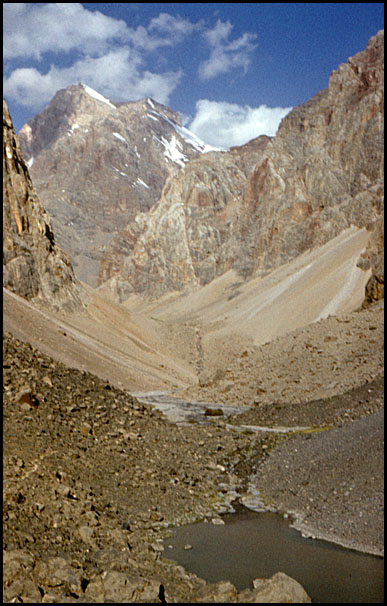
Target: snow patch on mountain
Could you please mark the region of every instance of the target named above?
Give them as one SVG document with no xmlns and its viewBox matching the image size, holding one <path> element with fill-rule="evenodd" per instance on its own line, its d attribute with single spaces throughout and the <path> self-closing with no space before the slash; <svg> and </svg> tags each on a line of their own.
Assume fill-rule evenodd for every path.
<svg viewBox="0 0 387 606">
<path fill-rule="evenodd" d="M 161 137 L 161 141 L 165 148 L 164 156 L 167 158 L 183 167 L 188 160 L 187 156 L 184 155 L 178 148 L 182 148 L 181 144 L 178 140 L 176 136 L 173 135 L 170 142 L 163 137 Z"/>
<path fill-rule="evenodd" d="M 115 105 L 110 102 L 109 100 L 99 93 L 85 84 L 81 83 L 82 87 L 84 88 L 85 92 L 95 99 L 104 103 L 114 109 L 117 109 Z"/>
<path fill-rule="evenodd" d="M 146 188 L 149 189 L 150 189 L 148 185 L 138 177 L 136 182 L 135 185 L 137 184 L 141 185 Z"/>
<path fill-rule="evenodd" d="M 120 135 L 119 133 L 115 132 L 113 132 L 113 136 L 121 141 L 127 145 L 128 145 L 128 143 L 125 138 Z"/>
<path fill-rule="evenodd" d="M 124 173 L 115 167 L 113 166 L 112 168 L 122 176 L 128 177 L 129 176 L 125 173 Z"/>
<path fill-rule="evenodd" d="M 205 153 L 212 151 L 226 151 L 221 148 L 214 147 L 205 143 L 198 137 L 192 132 L 183 126 L 180 126 L 165 116 L 156 111 L 151 112 L 164 120 L 169 123 L 182 138 L 200 152 Z M 147 115 L 150 117 L 150 114 Z"/>
</svg>

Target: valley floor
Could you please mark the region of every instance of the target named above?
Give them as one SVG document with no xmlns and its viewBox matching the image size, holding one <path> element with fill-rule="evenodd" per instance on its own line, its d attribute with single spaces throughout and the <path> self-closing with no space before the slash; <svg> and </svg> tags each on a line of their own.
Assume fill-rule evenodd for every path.
<svg viewBox="0 0 387 606">
<path fill-rule="evenodd" d="M 94 296 L 88 315 L 76 317 L 49 314 L 4 291 L 4 601 L 94 602 L 98 601 L 159 602 L 159 585 L 164 584 L 167 602 L 199 601 L 206 591 L 214 591 L 201 580 L 162 558 L 161 541 L 169 526 L 203 518 L 215 518 L 235 492 L 248 499 L 250 489 L 258 487 L 267 504 L 296 514 L 298 526 L 305 532 L 376 554 L 383 553 L 383 380 L 383 301 L 363 311 L 326 318 L 299 328 L 262 345 L 231 340 L 212 364 L 207 364 L 213 347 L 204 326 L 186 322 L 172 324 L 152 313 L 145 317 Z M 162 388 L 184 395 L 187 401 L 198 400 L 242 406 L 244 412 L 227 420 L 222 416 L 213 417 L 207 425 L 176 426 L 149 405 L 139 403 L 129 392 Z M 294 435 L 266 433 L 245 426 L 313 426 L 315 430 Z M 231 430 L 228 425 L 244 426 L 244 431 Z M 232 593 L 224 601 L 238 601 L 238 597 Z"/>
</svg>

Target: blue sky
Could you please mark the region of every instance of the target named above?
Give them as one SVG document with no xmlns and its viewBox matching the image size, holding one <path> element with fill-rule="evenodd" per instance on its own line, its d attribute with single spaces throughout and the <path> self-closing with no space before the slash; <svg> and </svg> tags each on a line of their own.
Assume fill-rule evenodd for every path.
<svg viewBox="0 0 387 606">
<path fill-rule="evenodd" d="M 370 37 L 384 27 L 384 3 L 133 3 L 4 3 L 3 7 L 4 47 L 4 92 L 16 130 L 49 103 L 57 90 L 79 82 L 85 83 L 113 101 L 127 101 L 149 96 L 179 112 L 185 124 L 207 143 L 225 148 L 243 143 L 260 134 L 274 135 L 280 120 L 292 107 L 300 104 L 328 85 L 330 73 L 353 55 L 365 48 Z"/>
</svg>

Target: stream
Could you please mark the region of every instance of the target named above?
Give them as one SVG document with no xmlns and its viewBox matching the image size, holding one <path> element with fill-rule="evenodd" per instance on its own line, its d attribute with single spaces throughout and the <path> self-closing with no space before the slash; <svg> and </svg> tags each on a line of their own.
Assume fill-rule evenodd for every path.
<svg viewBox="0 0 387 606">
<path fill-rule="evenodd" d="M 214 418 L 220 419 L 227 419 L 227 416 L 236 415 L 249 410 L 248 406 L 242 408 L 241 406 L 226 405 L 222 403 L 217 404 L 202 402 L 190 402 L 171 396 L 169 392 L 163 391 L 153 391 L 149 392 L 132 392 L 131 395 L 135 397 L 141 402 L 150 404 L 163 413 L 169 421 L 181 425 L 185 425 L 195 423 L 201 425 L 212 424 Z M 282 433 L 311 429 L 311 427 L 302 426 L 286 427 L 268 427 L 249 425 L 233 425 L 225 423 L 226 428 L 240 431 Z M 208 411 L 216 411 L 221 410 L 223 414 L 208 414 Z"/>
<path fill-rule="evenodd" d="M 187 570 L 210 582 L 229 580 L 240 590 L 252 587 L 252 581 L 257 578 L 268 578 L 278 571 L 284 572 L 302 584 L 314 603 L 384 603 L 384 558 L 345 548 L 330 542 L 303 537 L 299 531 L 291 527 L 291 520 L 277 513 L 266 511 L 254 486 L 249 484 L 248 494 L 238 500 L 233 501 L 228 513 L 222 515 L 223 524 L 212 524 L 207 521 L 180 527 L 173 530 L 173 536 L 164 541 L 164 557 L 175 560 Z M 235 431 L 286 432 L 309 428 L 303 427 L 265 427 L 227 424 L 227 417 L 247 409 L 236 406 L 198 402 L 188 402 L 173 397 L 167 392 L 134 392 L 138 400 L 152 405 L 163 413 L 171 422 L 181 425 L 196 423 L 201 425 L 212 424 L 214 418 L 222 419 L 226 427 Z M 221 409 L 223 413 L 215 417 L 208 414 L 208 409 Z"/>
</svg>

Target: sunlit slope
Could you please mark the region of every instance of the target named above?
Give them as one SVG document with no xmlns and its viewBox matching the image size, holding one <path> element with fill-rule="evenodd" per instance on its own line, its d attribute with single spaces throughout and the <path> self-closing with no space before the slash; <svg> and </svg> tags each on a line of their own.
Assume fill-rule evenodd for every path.
<svg viewBox="0 0 387 606">
<path fill-rule="evenodd" d="M 55 314 L 44 311 L 5 289 L 3 301 L 3 319 L 4 329 L 67 365 L 89 371 L 121 387 L 134 391 L 180 388 L 197 382 L 199 373 L 207 366 L 222 366 L 224 357 L 232 356 L 251 344 L 262 344 L 332 314 L 343 314 L 357 309 L 363 301 L 365 286 L 371 271 L 363 271 L 356 266 L 360 255 L 367 245 L 369 234 L 365 229 L 350 228 L 324 246 L 306 253 L 264 277 L 245 282 L 232 270 L 200 290 L 187 295 L 170 294 L 155 302 L 134 297 L 123 306 L 103 298 L 90 287 L 86 287 L 90 300 L 87 313 Z"/>
<path fill-rule="evenodd" d="M 364 288 L 372 272 L 359 269 L 356 265 L 367 244 L 369 233 L 365 230 L 351 227 L 325 245 L 304 254 L 262 278 L 255 278 L 244 284 L 234 271 L 229 272 L 195 293 L 181 297 L 154 307 L 152 311 L 153 316 L 164 320 L 199 323 L 210 336 L 217 337 L 237 335 L 257 344 L 264 343 L 293 330 L 328 316 L 350 312 L 358 308 L 362 303 L 364 296 Z"/>
<path fill-rule="evenodd" d="M 158 336 L 150 320 L 140 317 L 136 318 L 122 307 L 101 298 L 87 286 L 90 302 L 87 314 L 53 314 L 39 309 L 24 299 L 3 288 L 3 330 L 28 343 L 66 365 L 88 371 L 121 387 L 131 390 L 140 390 L 179 387 L 195 380 L 196 376 L 187 363 L 178 356 L 171 354 L 171 350 L 162 335 Z"/>
</svg>

